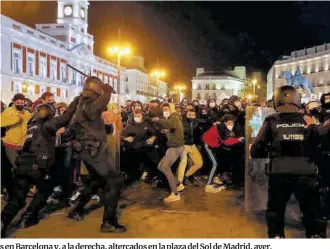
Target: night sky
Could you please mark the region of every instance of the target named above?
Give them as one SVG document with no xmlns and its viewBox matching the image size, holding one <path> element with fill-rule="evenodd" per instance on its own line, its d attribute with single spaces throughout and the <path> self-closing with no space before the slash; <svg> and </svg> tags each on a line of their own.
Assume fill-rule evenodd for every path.
<svg viewBox="0 0 330 249">
<path fill-rule="evenodd" d="M 221 70 L 231 66 L 244 65 L 250 70 L 260 70 L 266 73 L 272 64 L 280 55 L 289 54 L 292 50 L 296 50 L 330 41 L 330 2 L 167 2 L 98 2 L 94 1 L 90 3 L 89 16 L 89 33 L 94 34 L 95 44 L 94 50 L 97 55 L 107 58 L 106 48 L 117 39 L 117 29 L 121 28 L 123 41 L 127 41 L 132 45 L 134 53 L 144 56 L 147 69 L 151 70 L 157 66 L 157 59 L 160 66 L 168 72 L 167 82 L 185 82 L 189 87 L 191 78 L 195 75 L 196 67 L 203 66 L 208 69 Z M 55 23 L 57 2 L 1 2 L 1 13 L 25 24 L 32 26 L 37 23 Z"/>
</svg>

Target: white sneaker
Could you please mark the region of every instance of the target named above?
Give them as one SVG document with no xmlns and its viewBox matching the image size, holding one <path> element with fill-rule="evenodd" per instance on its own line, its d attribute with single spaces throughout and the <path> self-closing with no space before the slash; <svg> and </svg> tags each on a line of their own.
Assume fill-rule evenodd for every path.
<svg viewBox="0 0 330 249">
<path fill-rule="evenodd" d="M 185 187 L 181 182 L 179 186 L 177 186 L 177 191 L 180 192 L 184 190 L 185 188 Z"/>
<path fill-rule="evenodd" d="M 144 171 L 141 177 L 142 180 L 145 180 L 148 174 L 148 172 Z"/>
<path fill-rule="evenodd" d="M 215 176 L 213 179 L 213 183 L 220 185 L 224 184 L 223 183 L 223 182 L 220 178 L 219 176 Z"/>
<path fill-rule="evenodd" d="M 210 193 L 218 193 L 225 189 L 227 188 L 225 186 L 221 186 L 217 187 L 213 185 L 206 185 L 205 190 L 205 192 Z"/>
<path fill-rule="evenodd" d="M 179 193 L 175 194 L 176 193 L 171 193 L 168 197 L 164 199 L 164 202 L 168 203 L 171 202 L 179 201 L 180 199 L 180 195 Z"/>
<path fill-rule="evenodd" d="M 94 201 L 100 202 L 100 197 L 97 195 L 93 195 L 95 196 L 92 196 L 91 200 L 96 200 Z"/>
</svg>

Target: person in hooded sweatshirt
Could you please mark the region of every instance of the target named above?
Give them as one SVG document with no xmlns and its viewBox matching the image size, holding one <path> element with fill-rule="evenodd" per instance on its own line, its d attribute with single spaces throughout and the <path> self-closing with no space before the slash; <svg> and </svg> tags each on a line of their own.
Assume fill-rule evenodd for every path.
<svg viewBox="0 0 330 249">
<path fill-rule="evenodd" d="M 158 165 L 159 170 L 164 173 L 168 181 L 171 190 L 171 194 L 163 200 L 166 202 L 172 202 L 180 200 L 180 195 L 178 192 L 184 187 L 175 176 L 172 172 L 171 168 L 178 159 L 183 156 L 184 146 L 184 134 L 181 115 L 180 115 L 175 112 L 171 111 L 171 108 L 169 104 L 166 103 L 162 105 L 162 108 L 164 119 L 157 118 L 153 118 L 153 122 L 157 123 L 163 130 L 162 132 L 166 134 L 167 138 L 167 144 L 168 148 L 165 155 Z"/>
<path fill-rule="evenodd" d="M 201 136 L 200 132 L 201 130 L 199 126 L 199 122 L 196 117 L 196 113 L 194 109 L 190 110 L 183 116 L 184 138 L 185 143 L 184 148 L 185 149 L 178 170 L 178 178 L 180 182 L 186 185 L 194 185 L 194 174 L 201 169 L 203 165 L 203 161 L 202 156 L 200 152 L 197 147 L 201 144 Z M 192 162 L 192 164 L 186 172 L 187 163 L 189 158 Z"/>
<path fill-rule="evenodd" d="M 240 125 L 241 130 L 244 131 L 245 123 L 245 111 L 243 110 L 241 101 L 239 97 L 235 95 L 232 95 L 229 100 L 227 105 L 224 105 L 220 111 L 220 116 L 222 117 L 226 114 L 230 114 L 234 116 L 236 119 L 237 125 Z"/>
<path fill-rule="evenodd" d="M 141 110 L 136 110 L 134 113 L 134 118 L 131 124 L 125 127 L 122 133 L 122 138 L 121 138 L 124 143 L 125 151 L 125 155 L 122 159 L 123 171 L 128 174 L 128 183 L 132 183 L 137 180 L 141 177 L 142 172 L 139 167 L 140 163 L 144 163 L 144 166 L 148 168 L 147 172 L 151 175 L 155 175 L 156 167 L 160 159 L 157 152 L 154 147 L 156 140 L 156 131 L 149 123 L 145 121 Z"/>
</svg>

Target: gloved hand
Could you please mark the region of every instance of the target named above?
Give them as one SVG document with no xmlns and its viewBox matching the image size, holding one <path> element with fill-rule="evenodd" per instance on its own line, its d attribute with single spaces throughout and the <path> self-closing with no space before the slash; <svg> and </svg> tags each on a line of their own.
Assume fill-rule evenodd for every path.
<svg viewBox="0 0 330 249">
<path fill-rule="evenodd" d="M 109 93 L 113 93 L 114 91 L 113 87 L 108 84 L 103 84 L 102 87 L 103 91 Z"/>
</svg>

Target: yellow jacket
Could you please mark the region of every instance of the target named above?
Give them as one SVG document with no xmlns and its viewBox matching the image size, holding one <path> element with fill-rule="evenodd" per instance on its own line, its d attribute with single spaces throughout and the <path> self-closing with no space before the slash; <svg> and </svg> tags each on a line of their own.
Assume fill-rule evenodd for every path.
<svg viewBox="0 0 330 249">
<path fill-rule="evenodd" d="M 1 127 L 5 127 L 7 128 L 6 135 L 2 139 L 4 143 L 10 146 L 16 147 L 20 147 L 24 144 L 27 132 L 27 124 L 30 119 L 32 115 L 27 111 L 25 110 L 21 112 L 17 111 L 15 107 L 13 106 L 4 110 L 1 114 Z M 21 113 L 21 118 L 20 116 Z"/>
</svg>

